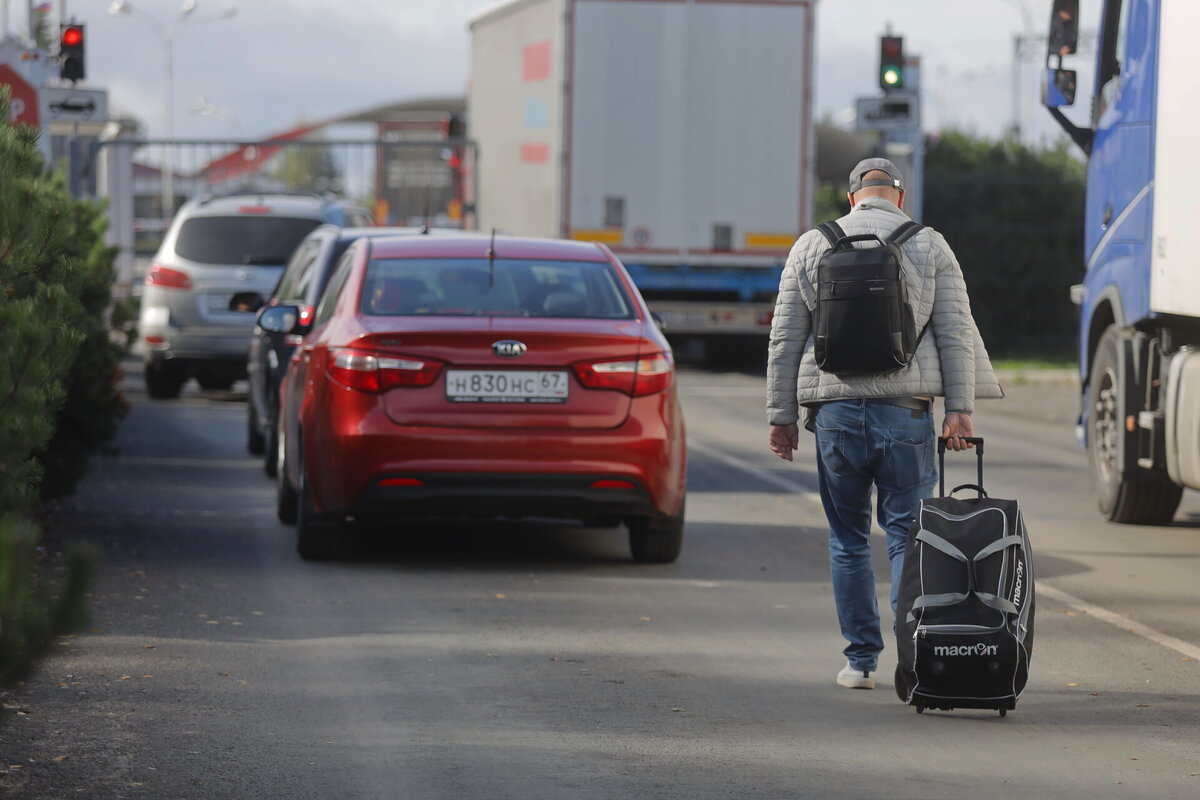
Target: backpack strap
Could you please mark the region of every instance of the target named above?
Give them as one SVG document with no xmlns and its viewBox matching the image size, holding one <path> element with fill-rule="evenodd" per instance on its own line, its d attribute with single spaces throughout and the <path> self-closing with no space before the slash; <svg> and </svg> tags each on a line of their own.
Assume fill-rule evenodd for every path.
<svg viewBox="0 0 1200 800">
<path fill-rule="evenodd" d="M 821 224 L 817 228 L 825 237 L 829 242 L 831 247 L 836 248 L 838 242 L 846 236 L 844 231 L 837 222 L 831 220 Z"/>
<path fill-rule="evenodd" d="M 922 224 L 909 220 L 896 228 L 888 237 L 885 242 L 887 244 L 901 245 L 914 235 L 924 228 Z"/>
</svg>

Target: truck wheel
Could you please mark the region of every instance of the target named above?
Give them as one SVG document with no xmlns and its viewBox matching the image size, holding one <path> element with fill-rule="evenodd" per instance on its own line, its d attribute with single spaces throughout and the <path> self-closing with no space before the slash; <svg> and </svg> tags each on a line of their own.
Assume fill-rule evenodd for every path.
<svg viewBox="0 0 1200 800">
<path fill-rule="evenodd" d="M 678 515 L 663 519 L 645 518 L 637 518 L 628 521 L 630 547 L 634 560 L 643 563 L 673 563 L 681 552 L 684 523 L 684 506 L 682 502 Z"/>
<path fill-rule="evenodd" d="M 180 395 L 182 387 L 186 380 L 186 374 L 175 367 L 160 363 L 149 362 L 144 364 L 144 378 L 147 394 L 151 399 L 177 399 Z"/>
<path fill-rule="evenodd" d="M 1182 497 L 1182 488 L 1172 483 L 1164 476 L 1139 469 L 1141 480 L 1131 481 L 1122 478 L 1119 460 L 1123 436 L 1127 436 L 1124 423 L 1119 414 L 1119 397 L 1125 389 L 1121 384 L 1119 364 L 1120 350 L 1120 334 L 1117 326 L 1110 326 L 1101 338 L 1092 362 L 1089 393 L 1091 406 L 1088 418 L 1088 453 L 1100 511 L 1111 521 L 1129 524 L 1164 525 L 1170 523 Z"/>
</svg>

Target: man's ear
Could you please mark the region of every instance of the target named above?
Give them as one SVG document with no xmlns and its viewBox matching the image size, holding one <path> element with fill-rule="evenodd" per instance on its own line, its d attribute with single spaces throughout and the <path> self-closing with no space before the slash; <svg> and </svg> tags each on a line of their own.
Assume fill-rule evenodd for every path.
<svg viewBox="0 0 1200 800">
<path fill-rule="evenodd" d="M 849 203 L 852 208 L 856 206 L 856 202 L 855 197 L 853 193 L 847 192 L 847 196 Z"/>
<path fill-rule="evenodd" d="M 899 190 L 899 198 L 897 203 L 897 207 L 903 210 L 904 206 L 905 193 L 904 190 Z"/>
</svg>

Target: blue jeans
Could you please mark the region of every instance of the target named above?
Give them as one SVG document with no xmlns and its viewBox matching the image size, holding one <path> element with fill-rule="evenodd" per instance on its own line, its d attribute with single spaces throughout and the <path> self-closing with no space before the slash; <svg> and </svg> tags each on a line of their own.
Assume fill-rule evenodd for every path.
<svg viewBox="0 0 1200 800">
<path fill-rule="evenodd" d="M 849 643 L 843 652 L 854 669 L 875 671 L 883 647 L 874 573 L 870 556 L 871 485 L 877 490 L 877 521 L 885 532 L 892 579 L 891 600 L 893 615 L 908 530 L 916 515 L 920 500 L 930 496 L 937 477 L 934 430 L 931 411 L 916 411 L 875 400 L 832 401 L 819 406 L 815 421 L 819 489 L 829 526 L 829 547 L 833 589 L 842 635 Z"/>
</svg>

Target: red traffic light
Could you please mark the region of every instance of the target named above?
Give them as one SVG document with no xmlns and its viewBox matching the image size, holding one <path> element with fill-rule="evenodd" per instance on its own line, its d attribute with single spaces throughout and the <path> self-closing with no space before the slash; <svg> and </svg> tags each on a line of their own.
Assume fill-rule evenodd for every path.
<svg viewBox="0 0 1200 800">
<path fill-rule="evenodd" d="M 74 23 L 61 25 L 60 30 L 60 44 L 58 57 L 61 78 L 74 83 L 84 79 L 85 75 L 85 29 L 83 24 Z"/>
</svg>

